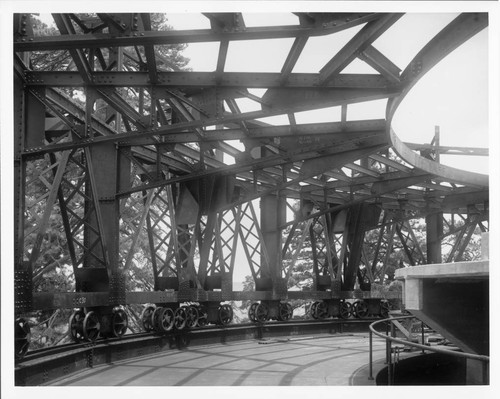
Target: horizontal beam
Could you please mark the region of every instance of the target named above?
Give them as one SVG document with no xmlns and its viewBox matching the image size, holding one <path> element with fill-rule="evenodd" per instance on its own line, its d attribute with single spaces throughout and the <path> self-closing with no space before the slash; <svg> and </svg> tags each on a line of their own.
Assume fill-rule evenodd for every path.
<svg viewBox="0 0 500 399">
<path fill-rule="evenodd" d="M 169 133 L 190 130 L 208 126 L 223 125 L 256 119 L 303 110 L 307 99 L 295 100 L 292 104 L 285 104 L 271 108 L 259 111 L 254 111 L 237 114 L 232 114 L 222 117 L 212 117 L 201 120 L 196 120 L 178 123 L 154 128 L 139 132 L 134 131 L 126 133 L 117 134 L 110 136 L 91 138 L 69 143 L 54 144 L 43 146 L 25 149 L 24 155 L 40 155 L 46 153 L 86 147 L 105 142 L 121 142 L 158 136 L 168 135 Z M 333 106 L 345 103 L 353 103 L 371 100 L 377 98 L 387 98 L 397 94 L 395 91 L 387 90 L 365 90 L 359 89 L 349 90 L 345 89 L 339 94 L 337 98 L 330 99 L 326 98 L 314 105 L 310 105 L 310 109 L 328 105 Z M 203 142 L 204 138 L 202 136 L 198 141 Z"/>
<path fill-rule="evenodd" d="M 282 125 L 283 126 L 249 127 L 246 132 L 239 128 L 227 129 L 220 129 L 205 131 L 203 141 L 217 141 L 275 138 L 284 138 L 288 137 L 297 139 L 297 144 L 305 136 L 320 136 L 321 138 L 336 139 L 345 139 L 357 137 L 361 139 L 365 135 L 377 132 L 385 131 L 385 120 L 381 119 L 379 120 L 355 121 L 343 123 L 339 122 L 306 124 L 302 124 L 294 126 Z M 161 143 L 186 143 L 199 141 L 199 135 L 194 132 L 173 132 L 163 137 Z M 140 138 L 136 140 L 127 140 L 127 145 L 145 145 L 154 144 L 153 140 L 144 140 Z"/>
<path fill-rule="evenodd" d="M 216 87 L 261 88 L 284 87 L 317 87 L 319 80 L 319 74 L 309 73 L 290 73 L 284 83 L 280 73 L 227 72 L 187 72 L 183 71 L 167 72 L 157 71 L 157 81 L 153 83 L 155 87 L 201 87 L 205 88 Z M 153 85 L 148 72 L 99 71 L 91 73 L 91 82 L 86 82 L 78 72 L 64 71 L 25 71 L 26 84 L 30 86 L 75 87 L 83 87 L 89 85 L 119 87 L 149 87 Z M 395 84 L 383 76 L 375 74 L 339 74 L 330 80 L 324 87 L 341 88 L 354 88 L 383 89 Z"/>
<path fill-rule="evenodd" d="M 341 143 L 337 143 L 329 147 L 314 145 L 303 148 L 299 148 L 295 151 L 287 153 L 285 157 L 280 154 L 273 155 L 232 165 L 227 165 L 219 168 L 207 170 L 197 171 L 190 174 L 136 187 L 130 190 L 123 191 L 117 194 L 118 197 L 122 197 L 127 196 L 133 193 L 164 186 L 198 179 L 213 175 L 231 175 L 243 172 L 259 170 L 266 168 L 293 163 L 294 162 L 331 156 L 335 154 L 350 153 L 353 161 L 362 156 L 364 149 L 372 149 L 377 150 L 384 146 L 387 139 L 384 133 L 380 134 L 375 134 L 368 138 L 361 140 L 356 139 L 352 140 L 346 140 Z M 288 182 L 290 185 L 294 182 Z M 321 151 L 321 155 L 317 152 Z M 358 152 L 361 155 L 357 156 Z M 310 176 L 303 176 L 305 178 Z"/>
<path fill-rule="evenodd" d="M 18 52 L 29 51 L 49 51 L 65 49 L 92 48 L 175 44 L 184 43 L 194 43 L 224 41 L 251 40 L 258 40 L 301 37 L 320 36 L 335 33 L 378 18 L 378 14 L 373 13 L 341 23 L 318 27 L 309 28 L 298 25 L 260 27 L 248 27 L 243 30 L 214 31 L 210 29 L 155 31 L 134 32 L 130 35 L 119 36 L 111 34 L 100 33 L 71 35 L 71 38 L 60 36 L 51 36 L 45 37 L 29 36 L 17 37 L 14 46 L 14 51 Z"/>
<path fill-rule="evenodd" d="M 429 144 L 425 144 L 409 143 L 405 142 L 404 144 L 409 148 L 415 151 L 424 150 L 433 150 L 437 152 L 441 155 L 464 155 L 485 156 L 489 155 L 489 148 L 469 147 L 445 146 L 436 146 Z"/>
</svg>

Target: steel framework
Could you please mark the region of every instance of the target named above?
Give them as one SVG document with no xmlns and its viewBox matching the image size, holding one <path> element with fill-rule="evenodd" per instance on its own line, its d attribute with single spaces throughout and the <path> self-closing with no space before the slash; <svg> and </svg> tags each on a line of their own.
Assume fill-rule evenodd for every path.
<svg viewBox="0 0 500 399">
<path fill-rule="evenodd" d="M 487 13 L 462 13 L 440 32 L 416 56 L 403 71 L 372 44 L 404 15 L 396 13 L 297 13 L 297 25 L 246 27 L 242 13 L 206 13 L 211 29 L 155 31 L 150 14 L 99 14 L 52 14 L 59 34 L 50 36 L 33 29 L 32 15 L 14 14 L 15 234 L 15 312 L 18 317 L 30 311 L 63 308 L 85 308 L 72 322 L 90 326 L 83 333 L 91 334 L 94 314 L 102 332 L 112 334 L 124 319 L 117 307 L 133 304 L 152 304 L 178 312 L 179 304 L 196 302 L 205 306 L 209 320 L 217 310 L 223 325 L 228 311 L 221 303 L 232 300 L 258 301 L 273 309 L 286 319 L 287 308 L 276 304 L 291 299 L 325 300 L 332 308 L 342 299 L 390 299 L 391 293 L 381 291 L 395 246 L 402 249 L 407 266 L 442 261 L 441 244 L 448 237 L 454 237 L 446 262 L 461 259 L 476 227 L 488 230 L 488 177 L 440 165 L 439 154 L 487 155 L 483 149 L 440 146 L 438 133 L 431 144 L 404 144 L 391 127 L 392 118 L 404 97 L 423 75 L 448 54 L 488 25 Z M 226 72 L 224 67 L 231 42 L 265 40 L 290 37 L 293 41 L 280 72 Z M 213 72 L 182 71 L 159 53 L 158 46 L 204 42 L 219 42 L 217 65 Z M 309 39 L 337 33 L 356 26 L 363 26 L 316 74 L 292 72 Z M 35 290 L 53 264 L 46 255 L 54 245 L 51 228 L 63 230 L 67 241 L 61 244 L 65 261 L 72 266 L 75 288 L 69 292 Z M 304 245 L 311 247 L 313 289 L 306 291 L 288 289 Z M 350 104 L 387 99 L 386 119 L 347 121 Z M 298 124 L 295 113 L 340 105 L 342 119 L 337 122 Z M 255 291 L 233 291 L 233 275 L 238 253 L 244 253 Z M 378 72 L 371 74 L 347 74 L 342 69 L 358 58 Z M 425 220 L 427 247 L 422 249 L 415 234 L 413 220 Z M 279 115 L 287 116 L 289 124 L 271 125 L 259 119 Z M 254 111 L 241 111 L 237 100 L 248 99 L 261 109 Z M 165 322 L 170 314 L 152 311 L 153 324 Z M 130 279 L 141 281 L 142 290 L 132 291 L 127 287 Z M 263 96 L 252 94 L 252 88 L 266 89 Z"/>
</svg>

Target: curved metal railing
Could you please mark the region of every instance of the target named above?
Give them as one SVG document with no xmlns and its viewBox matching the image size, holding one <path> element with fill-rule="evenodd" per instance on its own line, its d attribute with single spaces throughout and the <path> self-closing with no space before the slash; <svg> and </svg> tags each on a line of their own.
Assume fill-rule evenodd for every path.
<svg viewBox="0 0 500 399">
<path fill-rule="evenodd" d="M 490 358 L 488 356 L 462 352 L 425 345 L 422 336 L 422 344 L 399 338 L 394 336 L 394 321 L 410 319 L 419 319 L 414 316 L 406 316 L 392 317 L 374 322 L 369 325 L 370 334 L 369 335 L 370 354 L 369 361 L 369 379 L 373 380 L 373 334 L 386 340 L 386 360 L 388 372 L 388 385 L 392 385 L 394 373 L 394 363 L 392 359 L 393 350 L 392 343 L 396 343 L 401 344 L 422 350 L 423 353 L 427 351 L 474 360 L 480 361 L 482 365 L 482 380 L 484 384 L 488 384 L 488 369 Z M 375 326 L 386 322 L 386 329 L 385 333 L 375 330 Z M 390 323 L 390 329 L 388 328 Z"/>
</svg>

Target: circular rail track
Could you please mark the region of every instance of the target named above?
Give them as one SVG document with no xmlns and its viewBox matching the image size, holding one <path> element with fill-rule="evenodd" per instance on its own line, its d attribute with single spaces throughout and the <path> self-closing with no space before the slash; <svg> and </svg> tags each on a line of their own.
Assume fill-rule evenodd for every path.
<svg viewBox="0 0 500 399">
<path fill-rule="evenodd" d="M 121 360 L 169 350 L 174 350 L 191 346 L 222 343 L 233 341 L 250 340 L 292 335 L 300 335 L 326 333 L 367 332 L 370 324 L 378 319 L 367 318 L 347 320 L 335 319 L 323 321 L 314 321 L 306 320 L 282 322 L 272 322 L 262 325 L 249 324 L 231 325 L 222 327 L 212 326 L 203 327 L 187 331 L 176 331 L 163 335 L 158 335 L 150 333 L 142 333 L 127 335 L 120 338 L 111 338 L 94 342 L 65 344 L 55 347 L 30 351 L 16 366 L 15 371 L 16 385 L 31 386 L 49 383 L 53 380 L 101 364 L 107 364 Z"/>
</svg>

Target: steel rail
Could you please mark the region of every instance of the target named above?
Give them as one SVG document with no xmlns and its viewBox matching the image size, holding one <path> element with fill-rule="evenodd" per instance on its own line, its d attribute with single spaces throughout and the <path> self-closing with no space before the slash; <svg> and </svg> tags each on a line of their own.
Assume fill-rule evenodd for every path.
<svg viewBox="0 0 500 399">
<path fill-rule="evenodd" d="M 394 337 L 389 336 L 376 330 L 375 331 L 375 326 L 379 324 L 389 322 L 402 320 L 406 319 L 417 318 L 414 316 L 400 316 L 376 321 L 372 323 L 369 327 L 371 332 L 379 337 L 392 342 L 414 347 L 418 349 L 426 350 L 438 353 L 471 359 L 485 362 L 489 362 L 490 358 L 489 356 L 473 354 L 471 353 L 460 352 L 433 347 L 412 342 L 402 339 Z"/>
</svg>

